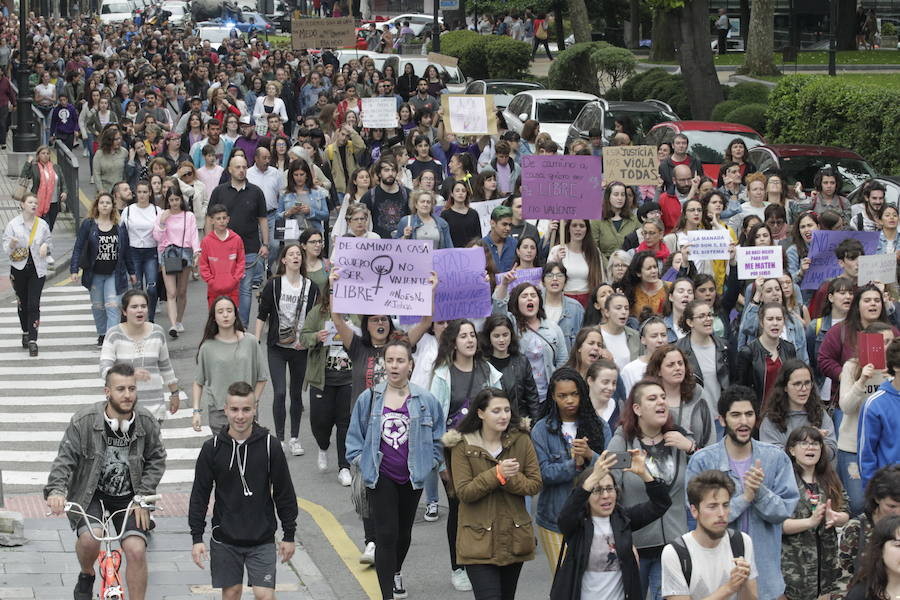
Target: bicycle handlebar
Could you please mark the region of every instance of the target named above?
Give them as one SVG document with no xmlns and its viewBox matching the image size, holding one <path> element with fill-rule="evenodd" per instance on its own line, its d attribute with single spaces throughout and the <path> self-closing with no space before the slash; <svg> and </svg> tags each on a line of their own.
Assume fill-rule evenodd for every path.
<svg viewBox="0 0 900 600">
<path fill-rule="evenodd" d="M 88 531 L 95 540 L 101 542 L 120 540 L 126 528 L 125 525 L 128 518 L 128 513 L 139 507 L 151 510 L 156 510 L 157 508 L 153 503 L 157 502 L 162 496 L 158 494 L 143 496 L 137 495 L 131 500 L 126 508 L 115 511 L 111 513 L 105 518 L 87 514 L 82 506 L 75 502 L 66 502 L 63 510 L 67 513 L 71 512 L 83 517 L 89 524 L 93 523 L 99 526 L 104 533 L 108 532 L 113 519 L 120 513 L 125 513 L 125 517 L 120 531 L 114 536 L 97 536 L 94 532 L 93 527 L 88 526 Z"/>
</svg>

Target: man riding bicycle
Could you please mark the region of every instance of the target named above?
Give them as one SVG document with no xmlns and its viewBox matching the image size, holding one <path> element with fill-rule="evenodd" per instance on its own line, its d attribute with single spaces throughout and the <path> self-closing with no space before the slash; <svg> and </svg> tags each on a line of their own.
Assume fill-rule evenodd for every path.
<svg viewBox="0 0 900 600">
<path fill-rule="evenodd" d="M 104 389 L 107 400 L 79 409 L 72 418 L 62 439 L 58 455 L 53 463 L 44 494 L 52 514 L 62 514 L 67 501 L 86 507 L 86 514 L 102 519 L 104 507 L 110 513 L 127 507 L 135 495 L 153 495 L 165 471 L 166 452 L 163 446 L 157 421 L 147 410 L 137 406 L 137 387 L 134 369 L 130 364 L 117 363 L 108 370 Z M 124 524 L 121 546 L 126 558 L 126 580 L 131 600 L 144 600 L 147 584 L 146 537 L 150 524 L 149 511 L 137 506 L 123 525 L 124 512 L 114 526 L 121 532 Z M 72 515 L 70 521 L 77 534 L 76 551 L 81 569 L 74 592 L 74 600 L 91 600 L 95 576 L 95 567 L 101 543 L 94 539 L 84 518 Z M 95 525 L 94 531 L 97 536 L 103 534 Z"/>
</svg>

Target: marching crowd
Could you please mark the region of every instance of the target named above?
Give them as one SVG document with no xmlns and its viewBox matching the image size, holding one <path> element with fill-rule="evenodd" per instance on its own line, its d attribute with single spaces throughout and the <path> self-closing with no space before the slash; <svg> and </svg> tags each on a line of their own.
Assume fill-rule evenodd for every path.
<svg viewBox="0 0 900 600">
<path fill-rule="evenodd" d="M 880 599 L 900 596 L 900 444 L 890 432 L 900 426 L 900 340 L 897 284 L 858 280 L 860 255 L 897 252 L 898 211 L 877 181 L 868 181 L 855 205 L 842 195 L 841 174 L 828 166 L 817 173 L 813 190 L 790 185 L 779 172 L 759 173 L 740 138 L 728 144 L 718 180 L 707 177 L 683 134 L 659 146 L 659 186 L 642 188 L 606 181 L 601 220 L 529 221 L 522 218 L 522 156 L 561 151 L 535 120 L 495 136 L 459 137 L 445 131 L 440 98 L 446 87 L 438 67 L 380 71 L 365 57 L 340 64 L 333 52 L 273 50 L 260 40 L 229 39 L 218 49 L 174 29 L 32 19 L 26 40 L 36 93 L 48 99 L 54 138 L 88 152 L 97 194 L 78 231 L 69 270 L 90 292 L 106 400 L 73 415 L 44 492 L 53 511 L 73 499 L 93 514 L 154 492 L 165 470 L 164 419 L 180 408 L 179 387 L 166 344 L 183 333 L 187 297 L 205 284 L 209 309 L 189 386 L 194 429 L 211 428 L 197 463 L 189 517 L 196 564 L 210 563 L 213 582 L 227 598 L 239 598 L 245 567 L 257 598 L 274 598 L 276 512 L 281 529 L 280 557 L 292 556 L 297 509 L 288 458 L 303 455 L 300 418 L 307 407 L 320 471 L 327 471 L 333 433 L 338 476 L 366 525 L 362 563 L 374 564 L 383 598 L 406 598 L 402 570 L 419 510 L 427 522 L 440 519 L 440 486 L 445 490 L 449 573 L 453 586 L 480 599 L 514 599 L 519 573 L 540 545 L 555 576 L 547 586 L 552 599 L 602 598 Z M 331 287 L 343 274 L 329 259 L 336 236 L 430 240 L 436 248 L 482 247 L 494 306 L 491 316 L 440 322 L 428 316 L 403 327 L 392 315 L 340 314 L 331 304 Z M 68 191 L 47 147 L 40 147 L 24 172 L 29 188 L 2 237 L 17 297 L 23 347 L 37 357 L 41 291 L 51 265 L 53 224 Z M 124 545 L 131 598 L 142 600 L 147 581 L 145 541 L 152 522 L 140 508 L 128 520 Z M 807 287 L 815 231 L 874 231 L 875 251 L 850 234 L 833 249 L 839 275 Z M 776 247 L 787 268 L 772 277 L 740 280 L 737 247 Z M 84 523 L 73 518 L 82 568 L 74 598 L 91 598 L 96 548 Z M 362 96 L 396 98 L 398 128 L 362 128 Z M 720 230 L 730 239 L 729 258 L 693 260 L 691 231 Z M 260 400 L 271 381 L 274 432 L 255 423 Z M 602 154 L 599 131 L 565 149 L 572 154 Z M 615 144 L 638 143 L 628 120 L 617 122 Z M 474 206 L 498 199 L 485 232 Z M 203 540 L 210 494 L 216 494 L 209 550 Z M 0 36 L 18 46 L 15 19 L 3 21 Z M 520 271 L 537 268 L 540 280 L 512 285 Z"/>
</svg>

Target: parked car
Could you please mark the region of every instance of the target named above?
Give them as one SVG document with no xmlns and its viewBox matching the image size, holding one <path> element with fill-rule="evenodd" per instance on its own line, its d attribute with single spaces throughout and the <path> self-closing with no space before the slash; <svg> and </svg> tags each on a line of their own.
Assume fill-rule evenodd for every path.
<svg viewBox="0 0 900 600">
<path fill-rule="evenodd" d="M 240 35 L 240 32 L 232 25 L 228 25 L 215 21 L 205 21 L 197 24 L 194 30 L 193 35 L 197 37 L 202 41 L 209 40 L 213 49 L 218 48 L 227 39 Z"/>
<path fill-rule="evenodd" d="M 129 0 L 103 0 L 100 9 L 100 19 L 103 24 L 114 23 L 121 23 L 127 20 L 132 20 L 134 12 L 138 7 Z"/>
<path fill-rule="evenodd" d="M 565 144 L 566 149 L 577 138 L 588 138 L 591 129 L 598 128 L 602 131 L 602 145 L 609 145 L 615 130 L 615 120 L 625 118 L 630 120 L 635 129 L 636 137 L 632 141 L 636 144 L 642 144 L 646 135 L 657 124 L 668 121 L 679 121 L 678 117 L 669 105 L 661 101 L 652 99 L 641 102 L 621 101 L 610 101 L 602 99 L 585 104 L 572 124 L 569 128 Z"/>
<path fill-rule="evenodd" d="M 367 27 L 368 23 L 375 22 L 377 30 L 384 30 L 385 27 L 390 26 L 394 28 L 397 33 L 405 21 L 410 21 L 410 28 L 416 36 L 419 36 L 425 29 L 433 24 L 433 14 L 406 13 L 386 20 L 375 20 L 363 21 L 364 26 Z M 438 22 L 443 24 L 443 18 L 439 16 Z"/>
<path fill-rule="evenodd" d="M 805 190 L 813 190 L 813 181 L 816 174 L 822 167 L 831 166 L 839 173 L 842 181 L 840 193 L 846 196 L 859 187 L 868 179 L 877 176 L 874 168 L 860 155 L 850 150 L 838 147 L 796 144 L 765 144 L 750 149 L 749 158 L 763 173 L 778 171 L 782 173 L 787 183 L 792 186 L 799 180 Z"/>
<path fill-rule="evenodd" d="M 333 51 L 341 66 L 348 63 L 354 59 L 358 60 L 364 57 L 371 58 L 374 62 L 376 70 L 383 72 L 384 62 L 393 55 L 374 52 L 362 49 L 357 50 L 353 49 L 340 49 Z"/>
<path fill-rule="evenodd" d="M 763 136 L 748 126 L 734 123 L 707 121 L 669 121 L 654 126 L 646 136 L 644 144 L 656 146 L 664 141 L 670 142 L 678 132 L 688 136 L 689 144 L 688 152 L 700 160 L 705 174 L 716 181 L 721 164 L 724 160 L 724 153 L 729 143 L 736 138 L 742 139 L 749 149 L 765 143 Z"/>
<path fill-rule="evenodd" d="M 171 13 L 167 21 L 174 26 L 183 26 L 190 20 L 191 16 L 189 5 L 185 2 L 166 2 L 161 5 L 161 9 L 170 13 Z"/>
<path fill-rule="evenodd" d="M 544 86 L 536 82 L 495 79 L 489 79 L 485 80 L 477 80 L 471 81 L 466 85 L 464 93 L 476 95 L 493 95 L 495 108 L 499 110 L 505 109 L 516 94 L 522 91 L 544 89 Z"/>
<path fill-rule="evenodd" d="M 467 80 L 458 66 L 451 66 L 434 64 L 430 61 L 424 56 L 409 56 L 387 55 L 388 57 L 384 64 L 391 64 L 394 68 L 396 73 L 403 73 L 406 63 L 411 63 L 417 75 L 422 76 L 428 66 L 433 64 L 441 74 L 446 73 L 446 85 L 448 93 L 459 94 L 464 94 Z"/>
<path fill-rule="evenodd" d="M 529 90 L 518 93 L 512 100 L 502 114 L 509 130 L 521 133 L 524 122 L 531 119 L 537 120 L 541 125 L 540 130 L 549 134 L 562 150 L 565 144 L 569 128 L 585 105 L 590 102 L 600 100 L 596 95 L 566 90 Z"/>
<path fill-rule="evenodd" d="M 274 25 L 264 16 L 258 12 L 246 11 L 240 11 L 238 20 L 234 21 L 234 25 L 241 33 L 248 33 L 252 34 L 256 32 L 265 33 L 275 33 Z"/>
<path fill-rule="evenodd" d="M 872 178 L 880 183 L 886 188 L 885 197 L 886 204 L 891 204 L 896 206 L 900 206 L 900 177 L 880 175 Z M 853 205 L 857 206 L 856 202 L 862 202 L 862 185 L 859 185 L 852 191 L 847 196 Z"/>
</svg>

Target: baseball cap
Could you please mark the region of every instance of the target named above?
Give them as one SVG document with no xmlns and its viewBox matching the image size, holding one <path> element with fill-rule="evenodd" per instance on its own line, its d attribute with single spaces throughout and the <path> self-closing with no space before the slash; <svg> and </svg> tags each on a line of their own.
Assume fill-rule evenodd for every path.
<svg viewBox="0 0 900 600">
<path fill-rule="evenodd" d="M 248 125 L 252 124 L 251 117 L 248 115 L 244 115 L 239 118 L 239 123 L 242 124 Z"/>
</svg>

